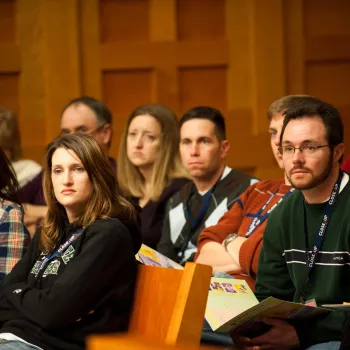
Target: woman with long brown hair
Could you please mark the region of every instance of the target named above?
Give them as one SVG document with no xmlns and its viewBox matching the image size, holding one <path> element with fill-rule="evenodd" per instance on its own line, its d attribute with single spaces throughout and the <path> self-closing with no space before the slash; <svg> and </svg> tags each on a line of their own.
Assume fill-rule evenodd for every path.
<svg viewBox="0 0 350 350">
<path fill-rule="evenodd" d="M 17 193 L 19 186 L 13 169 L 10 162 L 2 148 L 0 146 L 0 232 L 0 280 L 2 280 L 12 269 L 15 264 L 22 258 L 30 239 L 29 233 L 23 223 L 23 210 L 18 200 Z"/>
<path fill-rule="evenodd" d="M 79 350 L 84 349 L 84 339 L 88 334 L 120 331 L 126 328 L 132 299 L 136 268 L 135 256 L 141 244 L 141 235 L 136 224 L 136 216 L 133 206 L 118 194 L 115 177 L 107 157 L 95 140 L 85 135 L 72 134 L 63 136 L 55 140 L 49 145 L 46 153 L 44 179 L 43 187 L 48 209 L 43 225 L 35 235 L 26 255 L 15 267 L 0 286 L 0 350 L 3 342 L 7 349 L 49 349 Z"/>
<path fill-rule="evenodd" d="M 177 118 L 169 108 L 161 105 L 151 104 L 138 107 L 130 114 L 122 136 L 119 152 L 117 173 L 118 177 L 118 184 L 124 196 L 132 200 L 143 209 L 140 214 L 141 220 L 141 227 L 143 243 L 155 249 L 161 237 L 166 201 L 174 194 L 188 181 L 188 175 L 182 167 L 179 152 L 179 130 Z"/>
</svg>

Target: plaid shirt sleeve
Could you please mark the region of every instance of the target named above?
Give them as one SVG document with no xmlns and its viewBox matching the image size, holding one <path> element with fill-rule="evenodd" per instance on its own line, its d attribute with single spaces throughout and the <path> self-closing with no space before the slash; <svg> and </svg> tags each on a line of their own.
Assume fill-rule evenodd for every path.
<svg viewBox="0 0 350 350">
<path fill-rule="evenodd" d="M 24 254 L 30 240 L 30 236 L 26 228 L 23 223 L 23 211 L 21 207 L 14 203 L 3 201 L 0 210 L 0 280 L 2 280 L 12 269 L 17 262 L 21 259 Z"/>
</svg>

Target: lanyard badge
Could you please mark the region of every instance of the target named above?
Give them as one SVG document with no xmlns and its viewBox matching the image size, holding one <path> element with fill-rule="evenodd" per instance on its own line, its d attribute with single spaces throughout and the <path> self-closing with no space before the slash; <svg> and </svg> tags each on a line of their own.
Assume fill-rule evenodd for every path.
<svg viewBox="0 0 350 350">
<path fill-rule="evenodd" d="M 49 261 L 53 260 L 53 259 L 62 255 L 62 254 L 77 237 L 77 235 L 81 233 L 82 231 L 82 229 L 78 229 L 76 233 L 73 235 L 64 243 L 58 248 L 58 250 L 50 254 L 49 254 L 45 257 L 43 257 L 37 270 L 35 274 L 35 276 L 36 278 L 45 267 Z"/>
<path fill-rule="evenodd" d="M 193 216 L 189 206 L 189 203 L 187 203 L 186 208 L 186 212 L 189 219 L 191 223 L 192 229 L 194 229 L 197 227 L 204 217 L 208 209 L 210 201 L 210 199 L 214 189 L 214 187 L 213 187 L 206 193 L 202 201 L 198 216 L 196 218 L 194 217 Z"/>
<path fill-rule="evenodd" d="M 281 203 L 283 199 L 287 198 L 290 194 L 294 192 L 295 188 L 292 188 L 282 197 L 263 215 L 262 216 L 263 211 L 264 211 L 275 196 L 277 194 L 278 190 L 271 195 L 270 197 L 260 209 L 259 211 L 254 217 L 245 235 L 247 239 L 257 228 L 260 225 L 266 220 L 274 209 Z"/>
<path fill-rule="evenodd" d="M 202 201 L 198 216 L 194 217 L 191 211 L 190 206 L 190 201 L 192 194 L 192 190 L 186 203 L 185 211 L 190 222 L 191 226 L 189 231 L 187 235 L 185 236 L 178 254 L 181 261 L 183 257 L 188 244 L 196 230 L 198 228 L 206 214 L 209 208 L 210 200 L 217 185 L 220 181 L 222 177 L 222 174 L 219 179 L 209 191 L 205 195 Z"/>
<path fill-rule="evenodd" d="M 311 273 L 315 265 L 317 256 L 321 248 L 327 228 L 333 212 L 334 206 L 338 197 L 340 190 L 341 183 L 343 178 L 344 172 L 340 170 L 339 175 L 337 181 L 334 186 L 324 212 L 321 223 L 320 228 L 318 231 L 312 250 L 311 254 L 309 256 L 308 241 L 308 232 L 306 222 L 306 210 L 304 204 L 304 226 L 305 234 L 306 256 L 306 264 L 308 271 L 308 275 L 300 298 L 303 303 L 304 299 L 304 296 L 309 290 L 311 286 L 310 283 L 310 279 Z"/>
</svg>

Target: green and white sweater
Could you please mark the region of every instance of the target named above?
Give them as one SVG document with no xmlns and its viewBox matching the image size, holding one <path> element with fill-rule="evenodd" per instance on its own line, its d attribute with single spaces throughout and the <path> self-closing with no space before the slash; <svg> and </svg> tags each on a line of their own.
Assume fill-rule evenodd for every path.
<svg viewBox="0 0 350 350">
<path fill-rule="evenodd" d="M 288 199 L 282 202 L 270 216 L 264 233 L 264 242 L 260 256 L 255 295 L 261 300 L 271 296 L 290 301 L 299 302 L 308 275 L 304 223 L 304 204 L 307 219 L 308 237 L 308 248 L 310 253 L 315 243 L 327 203 L 313 204 L 306 203 L 301 191 L 296 191 Z M 335 204 L 324 239 L 310 278 L 311 286 L 304 296 L 304 300 L 315 299 L 318 306 L 346 301 L 350 301 L 350 188 L 349 177 L 345 173 L 341 186 L 339 196 Z M 294 324 L 302 347 L 306 347 L 315 344 L 335 340 L 340 340 L 347 313 L 340 311 L 336 311 L 320 318 Z"/>
</svg>

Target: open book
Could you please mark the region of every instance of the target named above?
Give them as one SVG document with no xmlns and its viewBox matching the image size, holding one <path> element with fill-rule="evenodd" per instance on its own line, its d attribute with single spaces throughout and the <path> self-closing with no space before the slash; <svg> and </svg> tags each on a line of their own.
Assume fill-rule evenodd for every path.
<svg viewBox="0 0 350 350">
<path fill-rule="evenodd" d="M 271 317 L 283 319 L 301 319 L 310 318 L 320 314 L 332 312 L 331 310 L 285 301 L 270 297 L 261 302 L 259 302 L 245 280 L 238 279 L 222 278 L 212 277 L 208 297 L 205 317 L 213 331 L 224 332 L 230 332 L 235 330 L 241 333 L 249 334 L 261 330 L 263 317 Z M 182 266 L 154 250 L 143 244 L 136 257 L 144 265 L 158 266 L 179 269 L 183 269 Z"/>
<path fill-rule="evenodd" d="M 142 245 L 139 251 L 136 255 L 136 259 L 145 265 L 152 266 L 165 267 L 177 269 L 183 269 L 185 268 L 181 265 L 168 258 L 155 250 L 143 244 Z"/>
<path fill-rule="evenodd" d="M 212 277 L 205 316 L 212 329 L 219 332 L 230 332 L 235 330 L 241 333 L 249 334 L 251 329 L 258 330 L 263 317 L 268 317 L 284 319 L 304 319 L 331 312 L 331 310 L 285 301 L 272 297 L 270 297 L 261 302 L 258 301 L 246 282 L 238 279 L 225 279 Z"/>
</svg>

